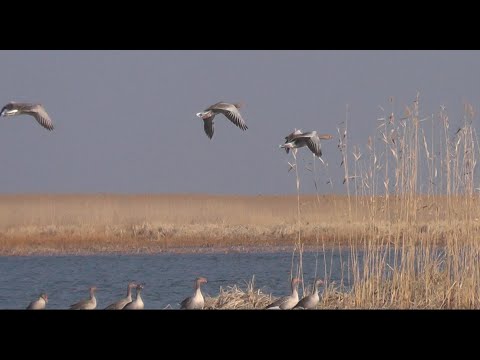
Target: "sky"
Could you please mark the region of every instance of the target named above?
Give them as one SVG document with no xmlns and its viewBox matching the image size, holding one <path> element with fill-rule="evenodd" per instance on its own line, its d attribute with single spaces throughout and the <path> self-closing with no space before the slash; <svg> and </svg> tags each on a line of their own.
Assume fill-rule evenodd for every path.
<svg viewBox="0 0 480 360">
<path fill-rule="evenodd" d="M 477 108 L 480 97 L 480 51 L 373 51 L 298 51 L 245 51 L 170 51 L 70 51 L 0 51 L 0 97 L 2 106 L 10 101 L 42 103 L 53 120 L 55 131 L 48 132 L 27 115 L 0 118 L 0 193 L 199 193 L 222 194 L 284 194 L 296 192 L 295 173 L 287 171 L 292 160 L 279 146 L 294 128 L 333 134 L 335 139 L 322 142 L 323 158 L 328 165 L 318 169 L 318 191 L 322 193 L 344 192 L 337 128 L 345 118 L 348 105 L 349 139 L 351 144 L 364 144 L 373 133 L 381 115 L 379 106 L 401 113 L 420 94 L 420 112 L 426 114 L 436 113 L 445 105 L 452 122 L 461 122 L 465 100 Z M 211 141 L 204 133 L 202 120 L 194 115 L 219 101 L 244 103 L 240 110 L 249 128 L 244 132 L 220 114 L 215 117 L 215 133 Z M 302 192 L 314 192 L 313 178 L 303 165 L 299 167 Z M 299 151 L 299 162 L 306 164 L 312 160 L 312 154 L 305 148 Z M 334 186 L 326 183 L 328 178 L 334 179 Z"/>
</svg>

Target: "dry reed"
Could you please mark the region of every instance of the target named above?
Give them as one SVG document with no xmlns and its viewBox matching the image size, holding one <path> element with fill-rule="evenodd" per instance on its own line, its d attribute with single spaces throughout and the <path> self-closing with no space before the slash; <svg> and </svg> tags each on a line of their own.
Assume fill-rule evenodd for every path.
<svg viewBox="0 0 480 360">
<path fill-rule="evenodd" d="M 403 117 L 394 113 L 393 98 L 389 102 L 392 110 L 388 113 L 380 106 L 383 116 L 378 119 L 379 125 L 364 146 L 357 145 L 350 148 L 347 120 L 339 128 L 339 148 L 343 157 L 345 197 L 330 197 L 335 218 L 328 223 L 334 227 L 328 238 L 322 236 L 322 246 L 330 240 L 330 245 L 347 244 L 348 250 L 341 250 L 348 266 L 347 275 L 353 285 L 349 289 L 340 285 L 328 283 L 329 269 L 325 268 L 323 274 L 328 286 L 323 289 L 319 308 L 428 309 L 463 308 L 480 308 L 480 245 L 478 239 L 480 235 L 478 181 L 475 172 L 479 149 L 476 131 L 472 125 L 475 114 L 473 107 L 466 103 L 462 124 L 452 130 L 448 114 L 444 106 L 437 115 L 422 116 L 420 110 L 420 97 L 418 93 L 412 104 L 406 107 Z M 307 212 L 302 212 L 302 244 L 308 241 L 305 235 Z M 236 303 L 236 308 L 249 305 Z M 349 162 L 350 152 L 354 159 Z M 319 224 L 321 218 L 313 223 Z"/>
</svg>

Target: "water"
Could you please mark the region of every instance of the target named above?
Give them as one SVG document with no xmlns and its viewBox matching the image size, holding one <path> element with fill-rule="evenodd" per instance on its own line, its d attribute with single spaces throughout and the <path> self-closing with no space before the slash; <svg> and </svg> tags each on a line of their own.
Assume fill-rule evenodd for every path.
<svg viewBox="0 0 480 360">
<path fill-rule="evenodd" d="M 47 293 L 49 298 L 48 309 L 67 309 L 71 304 L 89 297 L 88 288 L 93 285 L 97 286 L 97 309 L 102 309 L 126 295 L 127 282 L 131 281 L 144 282 L 145 287 L 142 294 L 146 309 L 162 309 L 169 305 L 173 308 L 179 308 L 179 304 L 184 298 L 193 294 L 193 282 L 197 276 L 206 276 L 209 282 L 202 287 L 204 295 L 216 296 L 220 288 L 236 284 L 242 287 L 255 276 L 255 287 L 279 297 L 290 292 L 289 282 L 292 253 L 280 253 L 174 254 L 139 255 L 48 256 L 0 257 L 0 309 L 23 309 L 43 291 Z M 347 254 L 335 251 L 325 253 L 329 280 L 339 283 L 342 276 L 342 264 L 346 272 Z M 315 273 L 315 253 L 305 252 L 303 257 L 304 277 L 306 283 L 311 284 Z M 323 254 L 318 254 L 318 277 L 324 278 L 325 263 Z"/>
</svg>

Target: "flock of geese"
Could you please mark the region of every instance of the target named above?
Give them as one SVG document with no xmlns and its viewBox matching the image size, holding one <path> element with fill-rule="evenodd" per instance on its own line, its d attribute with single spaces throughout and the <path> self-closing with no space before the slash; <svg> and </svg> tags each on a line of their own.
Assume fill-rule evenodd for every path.
<svg viewBox="0 0 480 360">
<path fill-rule="evenodd" d="M 243 104 L 237 103 L 219 102 L 210 106 L 203 111 L 195 114 L 203 120 L 204 131 L 210 140 L 214 134 L 214 119 L 216 115 L 222 114 L 236 126 L 245 132 L 248 128 L 239 110 Z M 293 278 L 291 282 L 292 294 L 282 297 L 266 307 L 266 309 L 315 309 L 319 301 L 318 288 L 323 283 L 320 279 L 315 281 L 313 292 L 299 301 L 298 292 L 299 278 Z M 320 140 L 328 140 L 334 137 L 329 134 L 319 134 L 315 131 L 305 132 L 296 129 L 285 137 L 285 143 L 278 147 L 286 149 L 287 155 L 291 149 L 295 157 L 297 149 L 307 146 L 315 156 L 320 158 L 322 153 Z M 10 102 L 1 109 L 0 116 L 7 116 L 30 115 L 42 126 L 50 131 L 54 129 L 53 122 L 42 104 Z M 131 282 L 127 288 L 127 296 L 106 307 L 105 310 L 136 309 L 145 309 L 141 294 L 144 285 Z M 180 305 L 182 309 L 204 309 L 204 299 L 201 289 L 201 284 L 206 283 L 208 279 L 200 277 L 195 280 L 195 291 L 193 295 L 183 300 Z M 90 298 L 77 302 L 69 307 L 73 310 L 83 310 L 94 309 L 98 306 L 95 295 L 96 287 L 89 288 Z M 48 297 L 46 293 L 42 293 L 37 300 L 32 301 L 26 309 L 45 309 L 48 302 Z M 136 299 L 132 299 L 132 288 L 136 288 Z"/>
<path fill-rule="evenodd" d="M 144 310 L 144 303 L 141 294 L 144 284 L 138 284 L 134 282 L 129 282 L 127 288 L 127 296 L 107 306 L 104 310 Z M 181 303 L 181 309 L 204 309 L 204 298 L 200 288 L 201 284 L 207 283 L 207 279 L 204 277 L 200 277 L 195 280 L 195 291 L 193 295 L 184 299 Z M 89 288 L 90 297 L 73 304 L 68 308 L 71 310 L 93 310 L 97 308 L 97 301 L 95 295 L 96 287 L 93 286 Z M 38 299 L 34 300 L 27 306 L 26 310 L 41 310 L 45 309 L 48 302 L 48 295 L 45 293 L 41 293 Z M 136 298 L 132 300 L 132 289 L 136 288 Z"/>
<path fill-rule="evenodd" d="M 210 106 L 203 111 L 195 114 L 203 120 L 204 130 L 210 140 L 214 134 L 214 119 L 217 114 L 222 114 L 240 129 L 246 131 L 248 127 L 241 115 L 239 110 L 242 105 L 241 103 L 235 103 L 219 102 Z M 307 146 L 315 156 L 321 157 L 322 155 L 320 140 L 328 140 L 334 137 L 329 134 L 319 134 L 315 131 L 305 132 L 296 129 L 285 137 L 285 143 L 279 146 L 288 153 L 290 149 L 296 149 Z M 13 116 L 25 114 L 33 116 L 38 123 L 45 128 L 50 131 L 54 129 L 53 123 L 43 105 L 39 104 L 12 102 L 5 105 L 0 112 L 0 116 Z"/>
<path fill-rule="evenodd" d="M 323 284 L 323 280 L 315 280 L 314 287 L 312 293 L 299 300 L 298 292 L 299 278 L 293 278 L 291 281 L 291 294 L 280 298 L 268 305 L 265 309 L 289 310 L 290 309 L 315 309 L 319 302 L 319 287 Z M 137 284 L 134 282 L 129 282 L 127 288 L 127 296 L 107 306 L 104 310 L 144 310 L 144 303 L 141 294 L 144 284 Z M 201 290 L 201 285 L 208 282 L 205 277 L 200 277 L 195 280 L 195 290 L 193 295 L 184 299 L 180 304 L 180 309 L 193 310 L 199 310 L 204 309 L 205 303 L 204 297 Z M 93 310 L 97 308 L 97 301 L 95 295 L 96 287 L 90 287 L 89 291 L 90 297 L 69 306 L 69 310 Z M 26 308 L 28 310 L 41 310 L 45 309 L 48 302 L 48 297 L 46 293 L 42 293 L 37 300 L 32 301 Z M 136 297 L 133 301 L 132 294 L 132 288 L 136 288 Z"/>
</svg>

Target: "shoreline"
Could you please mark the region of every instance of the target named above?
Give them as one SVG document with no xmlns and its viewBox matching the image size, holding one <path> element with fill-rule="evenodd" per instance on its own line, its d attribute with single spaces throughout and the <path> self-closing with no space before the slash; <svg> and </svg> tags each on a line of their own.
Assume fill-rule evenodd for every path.
<svg viewBox="0 0 480 360">
<path fill-rule="evenodd" d="M 227 246 L 211 247 L 207 246 L 201 247 L 174 247 L 166 249 L 149 249 L 127 250 L 103 250 L 98 251 L 86 250 L 81 250 L 71 251 L 60 249 L 39 249 L 31 250 L 27 249 L 17 250 L 14 249 L 10 250 L 0 249 L 0 257 L 19 256 L 46 256 L 116 256 L 151 255 L 159 255 L 163 254 L 168 255 L 177 254 L 175 255 L 188 254 L 228 254 L 269 253 L 293 253 L 294 246 L 273 245 L 251 246 L 246 246 L 236 245 L 234 246 Z M 318 248 L 314 246 L 304 246 L 304 253 L 309 253 L 318 251 L 319 254 L 324 251 L 328 251 L 341 249 L 347 251 L 349 247 L 343 246 L 327 246 Z"/>
</svg>

